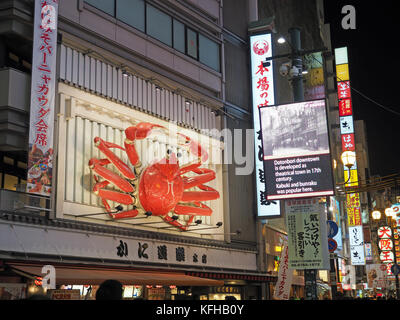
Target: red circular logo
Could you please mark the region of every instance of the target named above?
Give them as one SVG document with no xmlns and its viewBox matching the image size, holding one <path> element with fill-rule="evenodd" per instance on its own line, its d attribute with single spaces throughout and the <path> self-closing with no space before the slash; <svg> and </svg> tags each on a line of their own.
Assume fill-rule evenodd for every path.
<svg viewBox="0 0 400 320">
<path fill-rule="evenodd" d="M 269 44 L 267 41 L 263 40 L 258 40 L 260 41 L 256 41 L 253 45 L 253 51 L 258 55 L 264 55 L 268 52 L 269 48 Z"/>
</svg>

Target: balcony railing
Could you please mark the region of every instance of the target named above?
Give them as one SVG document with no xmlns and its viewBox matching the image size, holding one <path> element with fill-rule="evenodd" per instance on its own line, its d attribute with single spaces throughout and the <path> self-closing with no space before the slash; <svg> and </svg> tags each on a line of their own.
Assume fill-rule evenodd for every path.
<svg viewBox="0 0 400 320">
<path fill-rule="evenodd" d="M 3 189 L 0 189 L 0 210 L 11 211 L 22 213 L 29 213 L 34 215 L 47 216 L 50 211 L 50 198 L 46 197 L 19 191 L 15 191 Z"/>
</svg>

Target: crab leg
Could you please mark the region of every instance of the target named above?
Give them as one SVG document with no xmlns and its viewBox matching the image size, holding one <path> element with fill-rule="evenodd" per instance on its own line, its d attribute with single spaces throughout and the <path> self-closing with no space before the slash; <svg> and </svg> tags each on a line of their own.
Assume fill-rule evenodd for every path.
<svg viewBox="0 0 400 320">
<path fill-rule="evenodd" d="M 133 204 L 134 200 L 129 194 L 122 193 L 115 191 L 103 189 L 104 188 L 109 184 L 109 181 L 105 180 L 104 181 L 96 183 L 93 188 L 93 190 L 95 194 L 103 199 L 109 200 L 117 202 L 124 204 Z"/>
<path fill-rule="evenodd" d="M 128 192 L 132 192 L 134 191 L 134 187 L 127 181 L 121 177 L 117 174 L 102 166 L 109 163 L 109 159 L 102 159 L 100 160 L 93 158 L 89 160 L 89 167 L 97 174 L 104 178 L 107 182 L 111 182 L 112 183 L 123 191 Z"/>
<path fill-rule="evenodd" d="M 198 203 L 198 206 L 190 206 L 181 204 L 177 204 L 174 210 L 175 213 L 179 215 L 206 216 L 210 216 L 212 213 L 212 209 L 206 205 L 202 203 Z"/>
<path fill-rule="evenodd" d="M 183 202 L 198 201 L 214 200 L 219 198 L 219 192 L 213 189 L 211 187 L 209 191 L 188 191 L 183 193 L 182 200 Z"/>
<path fill-rule="evenodd" d="M 135 209 L 117 213 L 113 213 L 110 206 L 107 201 L 108 200 L 115 201 L 124 204 L 128 205 L 134 203 L 134 199 L 127 194 L 120 193 L 115 191 L 107 190 L 102 189 L 109 185 L 109 181 L 104 180 L 104 181 L 96 183 L 93 189 L 94 193 L 101 198 L 103 204 L 106 210 L 113 219 L 132 218 L 137 216 L 139 212 Z"/>
<path fill-rule="evenodd" d="M 186 231 L 189 227 L 191 223 L 192 223 L 195 216 L 194 215 L 190 217 L 188 221 L 187 221 L 185 225 L 184 225 L 177 221 L 171 218 L 171 217 L 167 215 L 163 217 L 163 220 L 168 223 L 182 230 L 182 231 Z"/>
<path fill-rule="evenodd" d="M 135 179 L 135 175 L 128 165 L 126 164 L 117 156 L 109 149 L 112 148 L 118 148 L 123 150 L 125 149 L 115 144 L 108 142 L 105 141 L 99 137 L 95 137 L 94 139 L 95 145 L 106 157 L 109 161 L 113 163 L 118 170 L 125 178 L 130 179 Z"/>
<path fill-rule="evenodd" d="M 184 189 L 188 189 L 197 186 L 201 185 L 212 180 L 216 178 L 215 172 L 209 169 L 202 168 L 202 169 L 191 170 L 194 172 L 200 172 L 202 173 L 197 176 L 193 177 L 187 177 L 183 178 L 184 184 Z"/>
</svg>

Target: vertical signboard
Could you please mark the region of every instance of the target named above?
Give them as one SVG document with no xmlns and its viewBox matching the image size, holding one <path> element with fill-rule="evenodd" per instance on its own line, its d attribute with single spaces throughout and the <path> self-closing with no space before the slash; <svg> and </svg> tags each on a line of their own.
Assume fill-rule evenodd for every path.
<svg viewBox="0 0 400 320">
<path fill-rule="evenodd" d="M 277 282 L 275 286 L 274 297 L 276 299 L 285 300 L 289 300 L 293 276 L 293 270 L 289 268 L 289 259 L 288 246 L 286 241 L 285 241 L 281 256 L 280 261 L 278 276 Z"/>
<path fill-rule="evenodd" d="M 53 133 L 55 98 L 56 72 L 57 23 L 58 13 L 58 0 L 36 0 L 34 10 L 33 41 L 32 72 L 29 135 L 28 167 L 27 186 L 27 192 L 49 196 L 51 192 L 52 169 L 53 153 Z"/>
<path fill-rule="evenodd" d="M 259 107 L 273 105 L 275 104 L 273 70 L 272 59 L 269 66 L 264 66 L 263 63 L 268 58 L 272 57 L 272 38 L 271 33 L 264 33 L 250 36 L 251 79 L 252 85 L 252 103 L 254 130 L 255 152 L 256 187 L 257 205 L 257 212 L 259 217 L 280 216 L 280 205 L 279 201 L 267 201 L 265 191 L 265 180 L 271 178 L 265 175 L 263 164 L 263 155 L 260 126 Z"/>
<path fill-rule="evenodd" d="M 323 67 L 323 57 L 322 52 L 316 52 L 314 53 L 304 55 L 303 59 L 303 63 L 305 67 L 308 72 L 303 75 L 304 87 L 304 99 L 307 100 L 325 99 L 325 83 Z"/>
<path fill-rule="evenodd" d="M 336 69 L 339 112 L 339 118 L 342 147 L 342 151 L 351 151 L 355 152 L 355 145 L 354 128 L 353 113 L 351 97 L 350 79 L 348 61 L 347 47 L 343 47 L 341 48 L 336 48 L 335 53 Z M 347 212 L 349 231 L 351 227 L 362 226 L 362 216 L 358 192 L 352 194 L 347 194 Z M 353 265 L 365 265 L 364 244 L 356 246 L 350 246 L 351 255 L 352 259 L 351 260 Z M 356 163 L 350 169 L 344 168 L 344 179 L 347 181 L 346 186 L 358 186 L 358 177 L 357 166 Z M 360 239 L 363 244 L 363 233 L 361 232 Z"/>
<path fill-rule="evenodd" d="M 327 222 L 324 203 L 319 203 L 318 198 L 306 198 L 308 199 L 286 200 L 285 205 L 286 222 L 288 234 L 289 258 L 289 268 L 294 269 L 322 269 L 329 270 L 330 266 L 328 249 Z"/>
<path fill-rule="evenodd" d="M 380 259 L 382 263 L 386 266 L 386 269 L 387 275 L 392 275 L 392 273 L 391 268 L 394 263 L 395 265 L 395 255 L 393 251 L 394 247 L 394 245 L 392 239 L 392 229 L 388 226 L 384 226 L 379 228 L 377 232 L 379 240 L 378 244 L 380 251 Z"/>
</svg>

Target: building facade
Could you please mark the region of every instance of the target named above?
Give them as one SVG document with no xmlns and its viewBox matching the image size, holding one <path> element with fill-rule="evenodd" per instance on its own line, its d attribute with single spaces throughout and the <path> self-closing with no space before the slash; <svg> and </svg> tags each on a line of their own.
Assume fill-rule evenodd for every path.
<svg viewBox="0 0 400 320">
<path fill-rule="evenodd" d="M 146 298 L 157 297 L 176 299 L 186 295 L 199 296 L 203 299 L 223 299 L 225 295 L 234 295 L 238 298 L 260 298 L 260 284 L 274 279 L 257 267 L 257 244 L 255 220 L 252 214 L 252 189 L 243 187 L 252 183 L 252 175 L 234 181 L 234 165 L 225 165 L 222 160 L 226 147 L 219 134 L 223 128 L 249 127 L 250 123 L 240 118 L 247 113 L 248 96 L 226 92 L 227 74 L 235 55 L 243 55 L 241 69 L 246 70 L 247 52 L 228 48 L 231 42 L 246 48 L 248 16 L 244 18 L 241 37 L 225 27 L 225 17 L 231 17 L 233 8 L 218 1 L 78 1 L 59 1 L 58 12 L 54 141 L 51 183 L 41 180 L 52 196 L 46 197 L 25 192 L 27 164 L 31 78 L 34 16 L 34 2 L 12 1 L 2 5 L 1 73 L 4 92 L 2 96 L 3 132 L 1 144 L 3 160 L 2 167 L 2 262 L 5 267 L 1 281 L 7 288 L 20 285 L 35 291 L 34 279 L 43 275 L 41 268 L 44 264 L 55 265 L 57 287 L 76 285 L 97 285 L 107 278 L 116 278 Z M 110 164 L 94 168 L 88 162 L 101 161 L 109 149 L 137 175 L 157 161 L 178 154 L 181 166 L 202 160 L 202 171 L 186 169 L 184 181 L 195 181 L 189 188 L 195 198 L 180 211 L 176 207 L 167 214 L 151 214 L 144 207 L 144 196 L 128 199 L 120 193 L 121 179 L 109 178 L 117 186 L 105 188 L 104 168 L 120 176 L 120 169 Z M 127 127 L 135 128 L 140 123 L 149 123 L 154 130 L 134 142 L 141 166 L 131 163 L 126 152 L 116 146 L 124 146 Z M 100 151 L 95 144 L 96 139 L 106 142 L 106 151 Z M 190 149 L 192 140 L 202 147 L 200 157 L 195 148 Z M 197 183 L 195 178 L 203 174 L 212 177 Z M 219 196 L 203 197 L 202 193 L 216 192 Z M 227 115 L 227 104 L 238 116 Z M 143 186 L 135 185 L 139 192 L 144 190 Z"/>
</svg>

